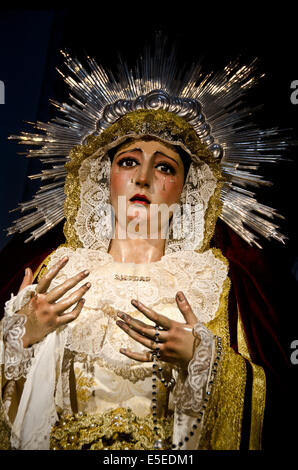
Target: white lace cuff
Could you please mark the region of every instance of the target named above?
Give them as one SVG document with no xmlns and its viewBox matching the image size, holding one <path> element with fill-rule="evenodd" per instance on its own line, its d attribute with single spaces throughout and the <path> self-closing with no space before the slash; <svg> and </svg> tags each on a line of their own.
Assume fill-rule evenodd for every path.
<svg viewBox="0 0 298 470">
<path fill-rule="evenodd" d="M 188 373 L 186 376 L 185 371 L 180 371 L 178 375 L 176 385 L 173 396 L 175 406 L 178 413 L 183 413 L 192 416 L 198 416 L 204 405 L 204 401 L 210 393 L 207 389 L 207 386 L 210 373 L 214 360 L 215 346 L 215 341 L 216 337 L 200 322 L 193 329 L 195 335 L 197 335 L 200 339 L 200 344 L 196 349 L 192 359 L 189 363 L 188 368 Z"/>
<path fill-rule="evenodd" d="M 26 377 L 31 364 L 34 351 L 34 347 L 26 348 L 23 347 L 22 338 L 25 332 L 26 315 L 16 313 L 30 300 L 32 292 L 35 292 L 36 285 L 30 285 L 25 288 L 16 296 L 12 295 L 10 300 L 5 303 L 5 313 L 2 321 L 3 327 L 4 355 L 4 373 L 7 380 L 17 380 L 22 377 Z"/>
</svg>

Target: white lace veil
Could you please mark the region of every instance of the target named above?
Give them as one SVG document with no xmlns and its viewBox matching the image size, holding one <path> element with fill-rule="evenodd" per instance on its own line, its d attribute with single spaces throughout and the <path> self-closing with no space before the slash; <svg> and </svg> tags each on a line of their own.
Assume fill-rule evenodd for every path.
<svg viewBox="0 0 298 470">
<path fill-rule="evenodd" d="M 75 219 L 74 228 L 78 239 L 84 248 L 107 251 L 113 234 L 112 213 L 110 203 L 110 177 L 111 161 L 105 148 L 101 148 L 84 160 L 79 170 L 80 198 L 79 208 Z M 206 237 L 206 214 L 211 198 L 215 193 L 218 183 L 217 179 L 209 166 L 198 157 L 188 152 L 191 162 L 180 198 L 179 205 L 179 210 L 175 213 L 170 225 L 168 235 L 166 239 L 165 254 L 182 250 L 202 250 Z M 219 199 L 216 205 L 220 205 Z M 142 137 L 138 134 L 137 138 Z"/>
</svg>

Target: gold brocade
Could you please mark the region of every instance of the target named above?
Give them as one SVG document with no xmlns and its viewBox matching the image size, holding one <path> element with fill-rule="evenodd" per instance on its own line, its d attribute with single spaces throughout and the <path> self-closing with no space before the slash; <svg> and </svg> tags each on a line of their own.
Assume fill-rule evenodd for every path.
<svg viewBox="0 0 298 470">
<path fill-rule="evenodd" d="M 230 341 L 228 317 L 228 299 L 231 282 L 228 277 L 224 283 L 220 301 L 220 305 L 215 318 L 206 325 L 214 334 L 222 338 L 223 351 L 212 388 L 212 392 L 207 406 L 202 434 L 200 441 L 200 449 L 217 450 L 236 450 L 240 448 L 243 410 L 246 380 L 246 367 L 244 359 L 238 354 L 235 353 L 230 346 Z M 228 262 L 219 249 L 213 249 L 214 254 L 228 265 Z"/>
<path fill-rule="evenodd" d="M 208 329 L 218 336 L 222 338 L 222 345 L 225 347 L 229 347 L 230 343 L 229 329 L 228 316 L 228 301 L 231 284 L 231 280 L 227 277 L 224 282 L 223 285 L 219 303 L 219 307 L 213 320 L 212 320 L 206 325 Z M 228 260 L 224 257 L 220 249 L 216 248 L 212 248 L 213 254 L 227 265 L 227 268 L 229 265 Z"/>
<path fill-rule="evenodd" d="M 251 363 L 253 374 L 252 404 L 251 415 L 251 424 L 250 433 L 249 450 L 260 450 L 262 447 L 262 431 L 264 416 L 266 396 L 266 377 L 263 368 L 252 363 Z"/>
<path fill-rule="evenodd" d="M 209 401 L 200 444 L 200 449 L 215 449 L 219 450 L 228 449 L 240 449 L 242 420 L 246 381 L 246 367 L 244 358 L 250 361 L 253 373 L 252 398 L 251 421 L 250 431 L 249 450 L 261 450 L 262 427 L 263 423 L 266 393 L 266 384 L 265 374 L 262 368 L 252 363 L 240 319 L 238 323 L 238 354 L 229 346 L 230 342 L 228 316 L 228 298 L 230 287 L 230 282 L 228 277 L 223 286 L 219 308 L 215 317 L 207 326 L 214 334 L 221 337 L 224 350 L 212 389 L 212 393 Z M 213 254 L 224 261 L 228 262 L 218 249 L 213 249 Z"/>
<path fill-rule="evenodd" d="M 240 307 L 237 308 L 238 312 L 237 332 L 237 338 L 238 350 L 240 354 L 248 360 L 251 361 L 251 359 L 244 331 L 240 315 L 239 308 Z"/>
<path fill-rule="evenodd" d="M 73 415 L 64 416 L 60 420 L 52 429 L 50 440 L 50 450 L 77 450 L 81 449 L 86 450 L 152 450 L 155 438 L 153 419 L 153 415 L 143 418 L 138 417 L 128 408 L 119 408 L 100 414 L 92 414 L 80 413 Z M 162 439 L 163 443 L 163 450 L 171 448 L 171 444 L 173 425 L 173 415 L 166 418 L 159 418 L 156 423 L 158 439 Z"/>
<path fill-rule="evenodd" d="M 249 361 L 251 365 L 253 377 L 252 390 L 251 415 L 250 437 L 249 444 L 249 449 L 254 450 L 259 450 L 262 446 L 262 428 L 264 416 L 266 396 L 266 377 L 263 368 L 252 363 L 247 344 L 241 319 L 238 308 L 238 322 L 237 326 L 238 332 L 237 336 L 238 342 L 238 352 Z"/>
<path fill-rule="evenodd" d="M 70 153 L 70 160 L 65 166 L 67 173 L 65 185 L 66 200 L 64 206 L 64 212 L 66 220 L 64 227 L 64 232 L 68 246 L 75 249 L 83 246 L 78 238 L 74 226 L 77 214 L 80 207 L 80 194 L 81 190 L 79 178 L 79 170 L 85 158 L 103 156 L 108 150 L 124 142 L 127 137 L 139 137 L 143 135 L 150 135 L 164 141 L 181 147 L 193 156 L 198 158 L 208 164 L 217 181 L 217 186 L 209 202 L 205 215 L 205 231 L 203 244 L 200 251 L 204 251 L 208 248 L 215 229 L 215 225 L 221 210 L 220 193 L 223 181 L 219 163 L 215 161 L 212 154 L 200 140 L 191 126 L 183 119 L 178 116 L 163 110 L 151 110 L 143 111 L 139 110 L 129 113 L 118 120 L 98 136 L 88 136 L 87 144 L 74 147 Z"/>
<path fill-rule="evenodd" d="M 200 449 L 205 450 L 239 450 L 241 442 L 241 434 L 246 378 L 246 368 L 244 359 L 230 348 L 224 350 L 212 388 L 212 392 L 207 407 L 200 444 Z"/>
<path fill-rule="evenodd" d="M 75 368 L 74 372 L 76 377 L 76 390 L 77 400 L 80 402 L 88 402 L 92 393 L 92 386 L 96 385 L 96 383 L 94 379 L 83 374 L 83 372 L 79 368 Z"/>
</svg>

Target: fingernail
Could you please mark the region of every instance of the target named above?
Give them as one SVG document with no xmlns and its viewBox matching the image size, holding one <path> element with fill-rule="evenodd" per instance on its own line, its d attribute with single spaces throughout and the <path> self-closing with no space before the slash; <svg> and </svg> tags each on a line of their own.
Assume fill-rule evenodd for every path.
<svg viewBox="0 0 298 470">
<path fill-rule="evenodd" d="M 29 270 L 27 267 L 25 270 L 25 276 L 28 276 L 29 274 Z"/>
<path fill-rule="evenodd" d="M 139 302 L 137 300 L 133 299 L 132 298 L 131 302 L 133 305 L 137 305 Z"/>
<path fill-rule="evenodd" d="M 90 288 L 91 284 L 92 283 L 88 282 L 85 284 L 85 287 Z"/>
<path fill-rule="evenodd" d="M 82 273 L 85 275 L 87 275 L 91 272 L 87 270 L 86 270 Z"/>
<path fill-rule="evenodd" d="M 62 263 L 63 263 L 67 261 L 68 261 L 69 258 L 66 256 L 64 257 L 60 260 Z"/>
<path fill-rule="evenodd" d="M 118 312 L 117 315 L 118 316 L 123 319 L 126 319 L 127 318 L 126 314 L 122 312 Z"/>
<path fill-rule="evenodd" d="M 183 295 L 180 291 L 178 294 L 177 292 L 177 297 L 179 301 L 183 301 Z"/>
</svg>

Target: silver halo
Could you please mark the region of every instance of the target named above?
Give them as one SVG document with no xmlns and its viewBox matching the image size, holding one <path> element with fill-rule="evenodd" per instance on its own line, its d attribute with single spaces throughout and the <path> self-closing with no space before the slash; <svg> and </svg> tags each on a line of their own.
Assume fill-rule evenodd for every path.
<svg viewBox="0 0 298 470">
<path fill-rule="evenodd" d="M 183 117 L 191 126 L 221 164 L 222 172 L 226 180 L 221 193 L 223 207 L 220 218 L 248 243 L 261 247 L 256 234 L 283 242 L 286 238 L 272 221 L 275 216 L 279 216 L 276 210 L 258 202 L 253 188 L 271 185 L 258 171 L 261 163 L 276 163 L 282 159 L 284 150 L 288 147 L 287 139 L 280 136 L 277 129 L 262 130 L 255 128 L 245 119 L 251 111 L 239 106 L 246 91 L 259 81 L 254 75 L 256 68 L 256 60 L 248 65 L 240 65 L 236 60 L 221 71 L 202 78 L 201 65 L 192 65 L 186 73 L 180 74 L 174 51 L 167 56 L 160 46 L 153 55 L 148 48 L 132 71 L 125 62 L 121 62 L 116 79 L 111 80 L 112 74 L 88 56 L 87 60 L 88 70 L 77 60 L 64 53 L 65 64 L 70 74 L 60 72 L 70 91 L 70 104 L 52 101 L 62 116 L 47 123 L 37 122 L 34 126 L 38 133 L 23 132 L 20 136 L 9 137 L 32 147 L 28 152 L 28 157 L 36 157 L 52 167 L 28 178 L 41 180 L 40 188 L 31 200 L 20 204 L 14 211 L 34 211 L 18 218 L 8 230 L 9 235 L 38 227 L 33 230 L 26 242 L 38 238 L 64 219 L 63 207 L 65 198 L 63 189 L 66 175 L 64 165 L 69 159 L 69 152 L 76 145 L 83 144 L 89 134 L 98 135 L 125 113 L 138 109 L 164 109 Z"/>
</svg>

